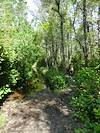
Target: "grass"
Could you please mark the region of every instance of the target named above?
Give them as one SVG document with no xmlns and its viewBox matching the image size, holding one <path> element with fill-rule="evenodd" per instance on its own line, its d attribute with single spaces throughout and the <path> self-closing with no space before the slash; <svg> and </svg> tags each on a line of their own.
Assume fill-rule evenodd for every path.
<svg viewBox="0 0 100 133">
<path fill-rule="evenodd" d="M 0 127 L 3 127 L 6 121 L 6 120 L 5 116 L 1 113 L 0 114 Z"/>
</svg>

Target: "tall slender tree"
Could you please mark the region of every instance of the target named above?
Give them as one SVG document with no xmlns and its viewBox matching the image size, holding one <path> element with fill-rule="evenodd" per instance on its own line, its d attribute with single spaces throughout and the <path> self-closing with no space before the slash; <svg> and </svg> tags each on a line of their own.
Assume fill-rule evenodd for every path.
<svg viewBox="0 0 100 133">
<path fill-rule="evenodd" d="M 83 53 L 84 52 L 85 66 L 89 65 L 88 64 L 88 50 L 87 37 L 87 15 L 86 2 L 88 1 L 84 0 L 83 1 L 83 28 L 84 34 L 83 32 L 84 40 L 84 47 L 83 51 L 84 49 Z"/>
</svg>

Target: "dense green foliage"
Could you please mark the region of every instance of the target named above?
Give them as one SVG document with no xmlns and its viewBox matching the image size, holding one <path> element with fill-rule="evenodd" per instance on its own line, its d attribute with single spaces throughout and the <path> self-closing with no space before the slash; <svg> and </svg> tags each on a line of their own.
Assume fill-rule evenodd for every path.
<svg viewBox="0 0 100 133">
<path fill-rule="evenodd" d="M 64 74 L 53 68 L 51 69 L 49 69 L 46 74 L 45 77 L 45 79 L 47 83 L 50 87 L 52 90 L 60 89 L 64 89 L 67 85 L 67 80 L 65 78 Z"/>
<path fill-rule="evenodd" d="M 18 71 L 20 74 L 20 78 L 22 81 L 25 80 L 31 80 L 32 78 L 32 66 L 39 58 L 40 57 L 42 56 L 43 52 L 42 48 L 38 45 L 41 45 L 37 42 L 40 41 L 41 37 L 38 36 L 38 33 L 36 33 L 33 31 L 32 30 L 32 29 L 28 24 L 27 22 L 23 22 L 21 28 L 23 28 L 23 31 L 22 29 L 18 31 L 20 32 L 15 34 L 19 37 L 15 38 L 15 44 L 14 44 L 16 55 L 16 62 L 15 60 L 16 67 Z M 34 76 L 34 73 L 33 74 Z"/>
<path fill-rule="evenodd" d="M 4 96 L 11 92 L 11 90 L 8 85 L 1 87 L 0 90 L 0 100 L 3 99 Z"/>
<path fill-rule="evenodd" d="M 1 100 L 4 96 L 5 95 L 10 92 L 11 92 L 11 88 L 16 85 L 17 81 L 19 78 L 19 74 L 17 70 L 15 69 L 15 65 L 13 61 L 10 57 L 8 51 L 5 50 L 3 46 L 2 46 L 0 50 L 1 51 L 0 54 L 0 98 Z"/>
<path fill-rule="evenodd" d="M 15 1 L 8 0 L 0 3 L 1 11 L 2 11 L 0 17 L 0 92 L 1 90 L 0 96 L 2 97 L 3 93 L 6 94 L 9 92 L 9 87 L 7 92 L 7 86 L 9 86 L 11 90 L 13 90 L 17 87 L 25 86 L 27 80 L 32 80 L 32 78 L 34 74 L 32 69 L 32 65 L 43 55 L 43 50 L 40 43 L 42 38 L 41 34 L 38 33 L 38 31 L 34 31 L 33 29 L 27 21 L 24 15 L 25 11 L 24 2 L 18 1 L 17 2 Z M 16 5 L 15 7 L 14 9 L 14 5 Z M 5 87 L 6 89 L 6 90 L 4 89 Z M 21 9 L 23 8 L 24 10 Z"/>
<path fill-rule="evenodd" d="M 84 68 L 82 69 L 75 75 L 76 87 L 77 87 L 75 93 L 76 91 L 75 95 L 72 100 L 72 104 L 75 110 L 74 115 L 79 119 L 85 123 L 85 130 L 83 128 L 83 131 L 81 129 L 80 132 L 83 132 L 86 131 L 87 133 L 93 131 L 97 133 L 99 133 L 100 131 L 99 123 L 100 121 L 100 74 L 99 70 L 96 70 L 92 68 Z"/>
<path fill-rule="evenodd" d="M 100 121 L 100 29 L 100 2 L 97 0 L 66 0 L 68 1 L 60 0 L 40 0 L 39 11 L 39 16 L 35 17 L 33 12 L 32 22 L 29 22 L 28 17 L 30 16 L 29 11 L 24 0 L 4 0 L 0 2 L 0 101 L 9 93 L 17 88 L 23 88 L 26 92 L 26 90 L 41 91 L 44 87 L 44 80 L 48 88 L 49 86 L 53 92 L 56 90 L 67 90 L 70 83 L 68 77 L 75 80 L 75 92 L 71 102 L 74 109 L 74 116 L 78 119 L 83 122 L 85 128 L 76 130 L 76 133 L 100 133 L 100 127 L 99 125 Z"/>
</svg>

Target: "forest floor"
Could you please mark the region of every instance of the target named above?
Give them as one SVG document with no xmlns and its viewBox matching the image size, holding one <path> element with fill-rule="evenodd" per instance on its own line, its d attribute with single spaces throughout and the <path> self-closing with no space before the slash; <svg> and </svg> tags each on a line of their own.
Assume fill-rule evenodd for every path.
<svg viewBox="0 0 100 133">
<path fill-rule="evenodd" d="M 14 97 L 12 94 L 3 104 L 3 105 L 0 110 L 0 115 L 1 113 L 4 117 L 2 126 L 0 128 L 0 133 L 74 133 L 75 128 L 80 127 L 81 127 L 81 124 L 73 119 L 72 114 L 72 110 L 69 104 L 69 101 L 72 95 L 72 94 L 71 90 L 63 93 L 58 96 L 59 95 L 55 95 L 49 90 L 45 90 L 42 92 L 40 92 L 31 97 L 24 98 L 18 94 Z"/>
</svg>

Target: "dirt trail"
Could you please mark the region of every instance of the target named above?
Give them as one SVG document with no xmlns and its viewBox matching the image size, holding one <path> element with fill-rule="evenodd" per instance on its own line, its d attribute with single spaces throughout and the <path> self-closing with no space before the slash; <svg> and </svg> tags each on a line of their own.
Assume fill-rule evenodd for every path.
<svg viewBox="0 0 100 133">
<path fill-rule="evenodd" d="M 3 105 L 0 112 L 4 114 L 6 121 L 5 125 L 4 126 L 0 128 L 0 133 L 74 133 L 74 129 L 79 125 L 73 119 L 71 114 L 71 110 L 69 107 L 68 100 L 70 96 L 70 92 L 67 94 L 62 94 L 62 95 L 58 97 L 53 95 L 50 91 L 45 91 L 40 93 L 39 93 L 30 98 L 17 100 L 6 100 Z"/>
</svg>

